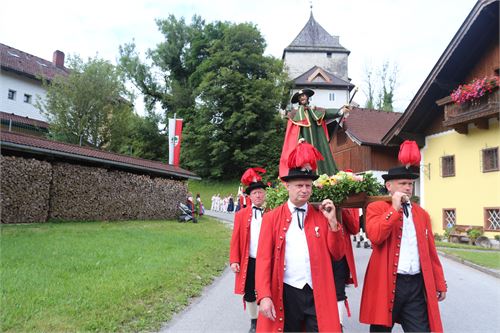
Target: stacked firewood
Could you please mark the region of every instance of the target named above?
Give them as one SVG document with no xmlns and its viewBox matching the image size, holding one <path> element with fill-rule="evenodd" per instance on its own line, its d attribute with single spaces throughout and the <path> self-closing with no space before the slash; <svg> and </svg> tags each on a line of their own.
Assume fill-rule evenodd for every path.
<svg viewBox="0 0 500 333">
<path fill-rule="evenodd" d="M 47 162 L 34 159 L 28 159 L 20 157 L 0 156 L 1 184 L 1 193 L 0 197 L 1 207 L 1 223 L 23 223 L 46 222 L 49 209 L 49 192 L 52 169 L 51 164 Z"/>
<path fill-rule="evenodd" d="M 2 164 L 1 185 L 1 223 L 44 222 L 48 220 L 81 221 L 171 219 L 179 215 L 178 204 L 186 201 L 187 191 L 187 183 L 183 181 L 128 172 L 61 162 L 48 162 L 18 157 L 2 157 Z"/>
</svg>

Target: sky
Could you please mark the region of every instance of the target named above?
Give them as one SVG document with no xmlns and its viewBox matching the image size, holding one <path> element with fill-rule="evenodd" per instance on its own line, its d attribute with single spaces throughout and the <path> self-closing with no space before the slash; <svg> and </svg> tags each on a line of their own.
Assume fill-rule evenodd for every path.
<svg viewBox="0 0 500 333">
<path fill-rule="evenodd" d="M 119 46 L 134 41 L 140 55 L 145 59 L 145 52 L 164 40 L 154 20 L 174 15 L 177 19 L 184 18 L 189 24 L 193 15 L 200 15 L 206 22 L 225 21 L 236 23 L 252 23 L 259 29 L 267 43 L 265 55 L 281 58 L 284 50 L 295 38 L 306 24 L 312 11 L 314 18 L 327 32 L 340 38 L 340 44 L 349 50 L 348 74 L 352 83 L 361 89 L 353 100 L 363 106 L 366 101 L 365 84 L 366 68 L 378 69 L 386 60 L 398 67 L 395 106 L 397 111 L 404 111 L 475 4 L 476 0 L 271 0 L 139 0 L 132 1 L 114 0 L 44 0 L 16 0 L 3 2 L 0 17 L 0 42 L 43 59 L 51 60 L 54 50 L 61 50 L 68 56 L 77 55 L 85 60 L 96 56 L 110 61 L 115 64 L 119 54 Z M 136 104 L 139 113 L 143 113 L 139 97 Z"/>
</svg>

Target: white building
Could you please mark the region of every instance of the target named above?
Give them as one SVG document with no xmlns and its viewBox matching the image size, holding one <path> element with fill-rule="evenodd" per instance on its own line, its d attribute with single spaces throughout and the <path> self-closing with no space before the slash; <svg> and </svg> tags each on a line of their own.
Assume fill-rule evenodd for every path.
<svg viewBox="0 0 500 333">
<path fill-rule="evenodd" d="M 66 75 L 70 72 L 64 65 L 65 54 L 59 50 L 53 53 L 53 61 L 51 62 L 0 43 L 0 63 L 1 67 L 0 76 L 0 111 L 6 113 L 38 120 L 45 121 L 47 120 L 35 106 L 36 98 L 46 98 L 46 91 L 42 84 L 42 80 L 46 80 L 49 82 L 57 75 Z"/>
</svg>

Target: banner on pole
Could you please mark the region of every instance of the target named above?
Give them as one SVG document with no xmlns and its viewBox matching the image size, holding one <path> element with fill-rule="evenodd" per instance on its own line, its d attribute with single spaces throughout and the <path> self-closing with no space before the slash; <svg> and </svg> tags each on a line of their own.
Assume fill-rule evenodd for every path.
<svg viewBox="0 0 500 333">
<path fill-rule="evenodd" d="M 181 137 L 182 131 L 182 119 L 169 118 L 168 126 L 169 140 L 169 164 L 179 166 L 180 160 Z"/>
</svg>

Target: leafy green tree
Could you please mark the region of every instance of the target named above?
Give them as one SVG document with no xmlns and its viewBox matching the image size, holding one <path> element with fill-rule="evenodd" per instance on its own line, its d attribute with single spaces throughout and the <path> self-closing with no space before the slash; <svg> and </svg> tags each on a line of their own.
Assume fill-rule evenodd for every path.
<svg viewBox="0 0 500 333">
<path fill-rule="evenodd" d="M 116 130 L 116 128 L 121 128 L 133 112 L 129 94 L 124 85 L 118 69 L 110 63 L 97 57 L 84 62 L 77 56 L 68 58 L 69 67 L 71 71 L 68 76 L 57 76 L 50 82 L 43 82 L 48 94 L 44 100 L 38 98 L 36 105 L 47 117 L 50 124 L 50 135 L 54 138 L 67 142 L 77 144 L 87 144 L 100 148 L 104 148 L 110 145 L 120 145 L 113 143 L 123 141 L 128 132 Z"/>
<path fill-rule="evenodd" d="M 234 24 L 226 22 L 206 23 L 196 15 L 188 26 L 183 19 L 178 20 L 172 15 L 166 20 L 158 20 L 157 23 L 166 40 L 147 53 L 151 64 L 142 63 L 133 43 L 120 48 L 121 57 L 120 62 L 131 81 L 144 94 L 149 107 L 159 102 L 167 116 L 175 114 L 184 119 L 184 127 L 181 160 L 182 165 L 204 177 L 215 178 L 236 178 L 249 166 L 264 166 L 276 173 L 283 139 L 284 124 L 278 117 L 277 109 L 286 98 L 283 93 L 286 77 L 281 61 L 272 57 L 264 56 L 265 40 L 253 24 Z"/>
<path fill-rule="evenodd" d="M 397 84 L 397 77 L 398 71 L 397 66 L 392 64 L 387 59 L 377 71 L 378 85 L 373 76 L 373 69 L 370 67 L 365 67 L 365 79 L 367 100 L 365 106 L 366 107 L 371 109 L 376 108 L 380 110 L 391 112 L 394 111 L 394 94 Z"/>
</svg>

